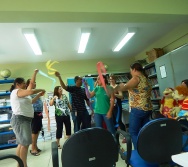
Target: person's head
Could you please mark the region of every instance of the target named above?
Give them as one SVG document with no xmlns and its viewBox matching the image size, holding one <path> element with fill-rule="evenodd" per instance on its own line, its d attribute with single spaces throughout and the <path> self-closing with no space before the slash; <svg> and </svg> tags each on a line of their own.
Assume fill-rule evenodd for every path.
<svg viewBox="0 0 188 167">
<path fill-rule="evenodd" d="M 60 86 L 56 86 L 54 89 L 54 94 L 52 95 L 60 97 L 61 96 L 63 92 L 63 88 Z"/>
<path fill-rule="evenodd" d="M 110 84 L 113 85 L 116 83 L 116 79 L 115 75 L 111 74 L 109 77 Z"/>
<path fill-rule="evenodd" d="M 75 76 L 74 80 L 77 87 L 78 85 L 78 87 L 82 86 L 82 77 L 78 76 Z"/>
<path fill-rule="evenodd" d="M 102 75 L 105 83 L 107 86 L 108 82 L 107 77 L 106 75 Z M 99 86 L 102 86 L 102 83 L 99 76 L 97 78 L 97 82 Z"/>
<path fill-rule="evenodd" d="M 181 84 L 186 87 L 188 88 L 188 79 L 184 79 L 186 80 L 182 80 Z"/>
<path fill-rule="evenodd" d="M 28 79 L 26 82 L 26 88 L 29 86 L 31 79 Z M 36 87 L 36 81 L 33 85 L 32 89 L 35 89 Z"/>
<path fill-rule="evenodd" d="M 147 76 L 144 70 L 142 65 L 140 63 L 137 62 L 133 63 L 130 67 L 130 72 L 132 76 L 138 73 L 140 73 L 146 76 L 147 78 Z"/>
<path fill-rule="evenodd" d="M 22 89 L 26 89 L 26 84 L 24 78 L 16 78 L 14 81 L 13 85 L 11 86 L 10 91 L 11 92 L 15 89 L 17 88 Z"/>
</svg>

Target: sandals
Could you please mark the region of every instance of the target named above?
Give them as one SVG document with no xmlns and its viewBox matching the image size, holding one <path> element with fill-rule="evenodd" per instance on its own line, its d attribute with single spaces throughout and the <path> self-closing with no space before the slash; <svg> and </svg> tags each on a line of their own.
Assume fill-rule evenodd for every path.
<svg viewBox="0 0 188 167">
<path fill-rule="evenodd" d="M 39 152 L 33 152 L 30 150 L 31 155 L 35 156 L 39 156 L 40 155 Z"/>
<path fill-rule="evenodd" d="M 37 149 L 37 151 L 38 153 L 42 151 L 41 149 Z"/>
</svg>

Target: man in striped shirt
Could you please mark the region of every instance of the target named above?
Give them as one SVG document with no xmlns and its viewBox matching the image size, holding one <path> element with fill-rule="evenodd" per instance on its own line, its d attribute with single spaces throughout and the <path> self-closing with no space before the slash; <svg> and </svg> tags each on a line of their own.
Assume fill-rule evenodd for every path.
<svg viewBox="0 0 188 167">
<path fill-rule="evenodd" d="M 82 128 L 89 128 L 90 126 L 89 120 L 89 115 L 85 105 L 85 100 L 87 104 L 89 107 L 89 100 L 86 95 L 85 89 L 81 87 L 82 85 L 82 79 L 80 76 L 76 76 L 74 79 L 75 83 L 75 86 L 69 86 L 65 85 L 61 77 L 59 72 L 55 72 L 56 78 L 57 76 L 60 82 L 60 86 L 61 84 L 62 88 L 69 92 L 71 94 L 72 108 L 72 117 L 74 124 L 74 132 L 76 132 L 80 130 L 82 124 Z"/>
</svg>

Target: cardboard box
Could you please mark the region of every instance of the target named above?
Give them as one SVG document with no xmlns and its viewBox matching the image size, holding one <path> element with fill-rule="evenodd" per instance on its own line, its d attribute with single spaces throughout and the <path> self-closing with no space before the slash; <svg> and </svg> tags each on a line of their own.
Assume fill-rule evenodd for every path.
<svg viewBox="0 0 188 167">
<path fill-rule="evenodd" d="M 146 52 L 146 54 L 148 57 L 147 61 L 148 59 L 148 63 L 152 63 L 154 60 L 163 55 L 164 55 L 164 53 L 163 49 L 159 48 L 154 48 L 150 51 Z"/>
</svg>

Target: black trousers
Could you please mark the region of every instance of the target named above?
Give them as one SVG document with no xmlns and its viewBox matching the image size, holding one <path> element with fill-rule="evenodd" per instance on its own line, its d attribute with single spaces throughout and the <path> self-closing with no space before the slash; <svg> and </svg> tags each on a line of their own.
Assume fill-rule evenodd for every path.
<svg viewBox="0 0 188 167">
<path fill-rule="evenodd" d="M 34 118 L 32 119 L 31 126 L 32 130 L 32 134 L 38 134 L 42 129 L 42 121 L 43 115 L 42 117 L 42 112 L 34 112 Z"/>
<path fill-rule="evenodd" d="M 58 115 L 55 116 L 57 129 L 56 130 L 56 138 L 58 139 L 62 138 L 63 128 L 63 124 L 65 125 L 66 133 L 66 135 L 71 135 L 71 127 L 70 116 L 56 116 Z"/>
<path fill-rule="evenodd" d="M 74 133 L 80 130 L 80 129 L 84 129 L 89 128 L 91 127 L 91 123 L 90 118 L 91 118 L 88 112 L 86 111 L 82 112 L 77 112 L 77 115 L 75 115 L 75 112 L 70 113 L 72 114 L 72 119 L 74 123 Z"/>
</svg>

